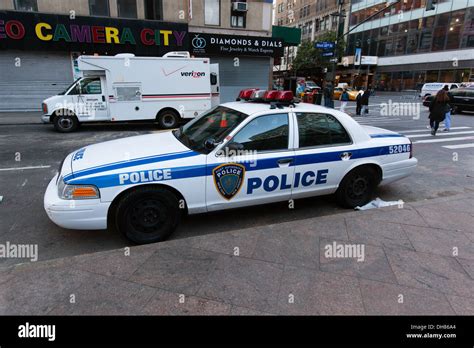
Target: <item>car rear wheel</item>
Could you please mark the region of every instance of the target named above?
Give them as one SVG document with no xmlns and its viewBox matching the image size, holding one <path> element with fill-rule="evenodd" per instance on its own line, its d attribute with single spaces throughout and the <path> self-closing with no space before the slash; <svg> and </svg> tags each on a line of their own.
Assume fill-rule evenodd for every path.
<svg viewBox="0 0 474 348">
<path fill-rule="evenodd" d="M 62 133 L 66 133 L 75 131 L 78 127 L 79 126 L 79 122 L 76 116 L 74 115 L 64 115 L 58 114 L 60 115 L 56 115 L 53 119 L 53 123 L 55 130 Z"/>
<path fill-rule="evenodd" d="M 376 172 L 371 167 L 360 167 L 353 170 L 346 175 L 340 184 L 338 189 L 336 192 L 336 199 L 341 206 L 348 208 L 353 208 L 367 204 L 373 197 L 375 189 L 378 184 L 378 180 Z"/>
<path fill-rule="evenodd" d="M 137 244 L 144 244 L 158 242 L 165 240 L 173 233 L 179 221 L 181 214 L 179 207 L 179 201 L 175 194 L 161 187 L 148 187 L 144 186 L 126 194 L 120 201 L 115 212 L 115 220 L 117 229 L 127 238 Z"/>
<path fill-rule="evenodd" d="M 173 110 L 166 110 L 159 113 L 158 118 L 158 122 L 160 127 L 166 129 L 170 129 L 177 128 L 179 121 L 179 115 Z"/>
</svg>

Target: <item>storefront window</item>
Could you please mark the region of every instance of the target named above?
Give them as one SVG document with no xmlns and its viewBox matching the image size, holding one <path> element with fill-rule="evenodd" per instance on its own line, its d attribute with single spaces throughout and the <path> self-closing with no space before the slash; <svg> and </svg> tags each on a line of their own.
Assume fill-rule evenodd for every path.
<svg viewBox="0 0 474 348">
<path fill-rule="evenodd" d="M 469 81 L 470 73 L 470 69 L 462 69 L 458 70 L 455 70 L 454 75 L 454 82 L 467 82 Z"/>
<path fill-rule="evenodd" d="M 109 16 L 109 9 L 108 0 L 89 0 L 89 9 L 90 15 L 95 16 Z"/>
<path fill-rule="evenodd" d="M 455 79 L 455 74 L 454 70 L 442 70 L 441 69 L 440 74 L 439 82 L 447 82 L 445 83 L 455 82 L 454 77 Z"/>
<path fill-rule="evenodd" d="M 118 16 L 124 18 L 137 18 L 137 5 L 136 0 L 117 0 Z"/>
<path fill-rule="evenodd" d="M 432 71 L 427 71 L 426 76 L 426 83 L 434 82 L 438 82 L 438 77 L 439 71 L 437 70 L 430 70 Z"/>
</svg>

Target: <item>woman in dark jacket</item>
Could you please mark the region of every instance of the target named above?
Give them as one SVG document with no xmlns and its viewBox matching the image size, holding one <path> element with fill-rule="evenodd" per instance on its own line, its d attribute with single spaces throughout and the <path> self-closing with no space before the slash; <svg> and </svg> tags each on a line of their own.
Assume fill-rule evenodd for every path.
<svg viewBox="0 0 474 348">
<path fill-rule="evenodd" d="M 439 123 L 445 119 L 446 112 L 450 110 L 449 101 L 449 97 L 447 93 L 444 89 L 441 89 L 433 99 L 430 104 L 429 111 L 430 109 L 429 120 L 430 118 L 431 135 L 435 136 L 439 126 Z"/>
</svg>

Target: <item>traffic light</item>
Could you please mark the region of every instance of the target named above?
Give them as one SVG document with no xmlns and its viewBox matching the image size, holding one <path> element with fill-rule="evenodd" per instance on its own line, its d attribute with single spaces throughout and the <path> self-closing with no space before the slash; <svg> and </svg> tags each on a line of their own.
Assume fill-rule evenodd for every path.
<svg viewBox="0 0 474 348">
<path fill-rule="evenodd" d="M 437 2 L 437 0 L 427 0 L 426 5 L 426 9 L 425 9 L 426 11 L 435 10 L 435 6 L 434 6 Z"/>
</svg>

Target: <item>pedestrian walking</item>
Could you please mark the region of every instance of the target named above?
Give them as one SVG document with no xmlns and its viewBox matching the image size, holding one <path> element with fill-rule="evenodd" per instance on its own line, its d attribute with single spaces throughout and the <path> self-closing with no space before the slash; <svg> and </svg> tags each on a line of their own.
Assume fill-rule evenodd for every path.
<svg viewBox="0 0 474 348">
<path fill-rule="evenodd" d="M 451 106 L 453 101 L 453 97 L 451 93 L 449 91 L 449 87 L 450 86 L 446 85 L 442 89 L 446 91 L 448 98 L 449 96 L 449 102 L 450 106 L 449 111 L 446 112 L 444 123 L 445 127 L 443 131 L 445 131 L 449 132 L 451 127 L 451 111 L 452 113 Z"/>
<path fill-rule="evenodd" d="M 429 107 L 430 112 L 429 116 L 431 131 L 431 136 L 435 136 L 437 131 L 439 127 L 439 123 L 445 119 L 447 111 L 450 109 L 449 101 L 449 97 L 444 89 L 441 89 L 432 100 Z"/>
<path fill-rule="evenodd" d="M 364 90 L 364 92 L 361 97 L 362 113 L 363 115 L 369 113 L 368 104 L 369 106 L 369 99 L 370 91 L 368 90 Z"/>
<path fill-rule="evenodd" d="M 324 93 L 324 102 L 326 107 L 330 108 L 334 108 L 333 93 L 333 87 L 331 82 L 330 81 L 326 83 L 323 93 Z"/>
<path fill-rule="evenodd" d="M 350 101 L 349 95 L 347 91 L 348 90 L 344 88 L 341 94 L 340 99 L 341 103 L 340 110 L 341 112 L 345 112 L 345 107 L 346 109 L 349 99 Z"/>
<path fill-rule="evenodd" d="M 363 93 L 363 89 L 361 88 L 360 88 L 356 97 L 356 115 L 361 115 L 361 111 L 362 107 L 361 101 Z"/>
</svg>

